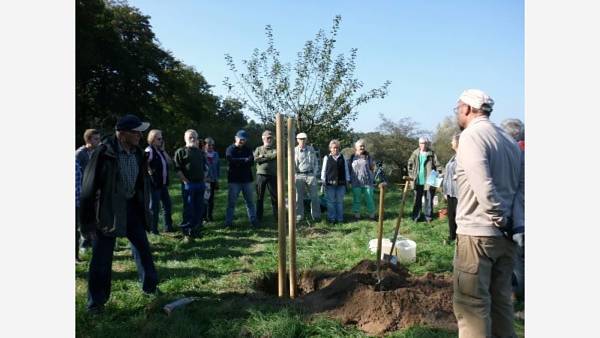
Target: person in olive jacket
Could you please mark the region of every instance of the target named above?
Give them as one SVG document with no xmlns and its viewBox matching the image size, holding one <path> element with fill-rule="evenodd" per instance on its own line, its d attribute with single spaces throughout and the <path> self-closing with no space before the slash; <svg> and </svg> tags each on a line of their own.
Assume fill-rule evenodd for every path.
<svg viewBox="0 0 600 338">
<path fill-rule="evenodd" d="M 150 294 L 160 293 L 157 288 L 158 278 L 146 232 L 150 230 L 151 219 L 150 202 L 151 187 L 147 174 L 147 162 L 139 145 L 142 134 L 149 126 L 149 122 L 141 122 L 139 118 L 133 115 L 124 115 L 117 123 L 115 136 L 108 139 L 94 151 L 85 169 L 80 204 L 81 230 L 87 232 L 92 240 L 93 246 L 88 277 L 88 311 L 95 313 L 102 311 L 109 298 L 111 289 L 111 275 L 113 252 L 117 237 L 127 237 L 130 243 L 144 292 Z"/>
<path fill-rule="evenodd" d="M 433 219 L 433 198 L 436 192 L 436 188 L 427 184 L 427 179 L 433 170 L 437 170 L 440 166 L 435 152 L 431 149 L 429 140 L 425 137 L 419 137 L 419 148 L 412 153 L 408 161 L 408 167 L 409 175 L 414 181 L 415 199 L 412 214 L 412 218 L 416 223 L 420 218 L 422 203 L 422 197 L 425 196 L 425 205 L 424 210 L 425 218 L 428 223 Z"/>
<path fill-rule="evenodd" d="M 257 219 L 262 222 L 263 214 L 265 191 L 268 187 L 274 218 L 277 219 L 277 194 L 276 171 L 276 162 L 277 154 L 273 142 L 272 132 L 268 130 L 263 132 L 262 137 L 263 145 L 256 148 L 253 155 L 256 163 L 256 167 L 257 211 Z"/>
<path fill-rule="evenodd" d="M 175 170 L 182 183 L 181 184 L 182 195 L 184 206 L 182 222 L 180 226 L 184 236 L 184 241 L 190 241 L 194 231 L 198 236 L 202 235 L 198 232 L 202 229 L 204 211 L 205 205 L 204 201 L 205 183 L 205 175 L 207 164 L 206 155 L 199 147 L 198 133 L 194 129 L 189 129 L 184 134 L 185 146 L 178 149 L 174 156 L 174 164 Z"/>
</svg>

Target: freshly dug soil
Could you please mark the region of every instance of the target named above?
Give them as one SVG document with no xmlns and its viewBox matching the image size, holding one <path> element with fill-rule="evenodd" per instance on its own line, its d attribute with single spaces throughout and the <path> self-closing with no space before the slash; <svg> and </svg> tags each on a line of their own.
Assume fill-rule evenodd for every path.
<svg viewBox="0 0 600 338">
<path fill-rule="evenodd" d="M 420 277 L 411 277 L 406 268 L 382 263 L 380 274 L 381 281 L 378 283 L 376 263 L 369 260 L 363 260 L 350 270 L 335 277 L 321 273 L 312 274 L 304 271 L 300 279 L 300 296 L 296 301 L 310 313 L 325 313 L 347 324 L 355 325 L 368 334 L 378 335 L 416 325 L 455 330 L 457 326 L 452 307 L 452 282 L 451 278 L 430 273 Z"/>
</svg>

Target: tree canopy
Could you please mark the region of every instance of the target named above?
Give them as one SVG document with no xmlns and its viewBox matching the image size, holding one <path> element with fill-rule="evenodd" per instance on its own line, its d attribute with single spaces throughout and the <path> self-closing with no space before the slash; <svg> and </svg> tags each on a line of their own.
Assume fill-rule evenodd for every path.
<svg viewBox="0 0 600 338">
<path fill-rule="evenodd" d="M 203 76 L 193 68 L 176 59 L 170 52 L 162 48 L 154 35 L 148 17 L 124 1 L 78 0 L 76 4 L 76 143 L 80 143 L 83 131 L 88 128 L 100 129 L 105 133 L 111 133 L 118 117 L 128 113 L 135 114 L 151 123 L 151 128 L 162 129 L 169 149 L 183 144 L 183 134 L 186 129 L 196 129 L 202 137 L 211 136 L 217 141 L 217 149 L 222 151 L 232 140 L 236 130 L 248 126 L 248 118 L 242 113 L 243 103 L 233 98 L 222 99 L 212 94 L 211 87 Z M 222 123 L 224 117 L 228 123 Z"/>
<path fill-rule="evenodd" d="M 328 34 L 323 29 L 319 30 L 314 39 L 307 41 L 298 53 L 294 64 L 286 63 L 280 60 L 280 53 L 276 46 L 272 27 L 268 24 L 265 29 L 267 48 L 262 51 L 256 48 L 248 59 L 241 60 L 245 70 L 239 70 L 231 55 L 226 54 L 225 59 L 233 75 L 232 79 L 226 77 L 224 83 L 235 97 L 246 103 L 249 110 L 257 116 L 264 125 L 270 125 L 274 123 L 276 113 L 288 114 L 296 118 L 298 131 L 307 133 L 310 141 L 318 147 L 325 150 L 329 141 L 335 138 L 345 143 L 350 143 L 351 129 L 349 125 L 357 116 L 357 107 L 376 98 L 384 98 L 387 94 L 390 81 L 386 81 L 381 87 L 360 93 L 364 83 L 355 77 L 357 48 L 351 49 L 349 57 L 342 54 L 334 55 L 335 44 L 342 16 L 337 15 Z"/>
</svg>

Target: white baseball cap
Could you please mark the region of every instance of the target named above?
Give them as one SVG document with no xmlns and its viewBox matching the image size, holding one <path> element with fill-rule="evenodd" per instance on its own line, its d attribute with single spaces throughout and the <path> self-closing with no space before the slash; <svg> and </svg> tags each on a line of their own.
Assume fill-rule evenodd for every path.
<svg viewBox="0 0 600 338">
<path fill-rule="evenodd" d="M 472 107 L 476 109 L 480 109 L 486 112 L 490 112 L 493 110 L 494 100 L 488 95 L 484 92 L 478 89 L 468 89 L 463 92 L 459 98 L 459 100 Z"/>
<path fill-rule="evenodd" d="M 297 134 L 296 139 L 307 139 L 307 134 L 302 132 L 302 133 Z"/>
</svg>

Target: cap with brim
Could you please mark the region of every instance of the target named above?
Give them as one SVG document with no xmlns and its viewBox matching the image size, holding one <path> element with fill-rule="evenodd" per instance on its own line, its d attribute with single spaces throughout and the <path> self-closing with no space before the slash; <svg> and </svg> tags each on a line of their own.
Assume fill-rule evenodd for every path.
<svg viewBox="0 0 600 338">
<path fill-rule="evenodd" d="M 482 91 L 477 89 L 468 89 L 463 92 L 459 98 L 459 100 L 472 107 L 476 109 L 481 109 L 487 112 L 491 112 L 493 110 L 494 102 L 492 98 Z"/>
<path fill-rule="evenodd" d="M 120 118 L 115 126 L 115 130 L 120 131 L 137 131 L 142 132 L 148 129 L 151 123 L 147 122 L 142 122 L 136 115 L 129 114 Z"/>
<path fill-rule="evenodd" d="M 297 134 L 296 138 L 299 139 L 307 139 L 307 134 L 305 133 L 300 133 L 298 134 Z"/>
<path fill-rule="evenodd" d="M 246 140 L 248 137 L 248 135 L 246 131 L 244 130 L 239 130 L 236 134 L 235 136 L 240 139 Z"/>
<path fill-rule="evenodd" d="M 272 132 L 268 130 L 267 130 L 263 132 L 262 136 L 264 137 L 268 136 L 272 136 Z"/>
</svg>

